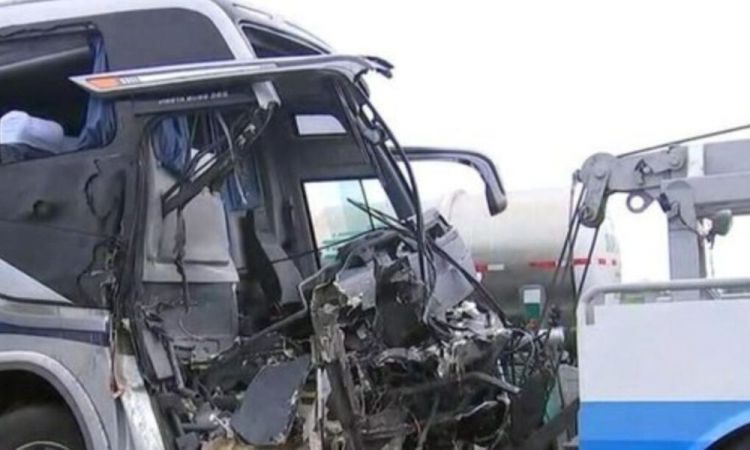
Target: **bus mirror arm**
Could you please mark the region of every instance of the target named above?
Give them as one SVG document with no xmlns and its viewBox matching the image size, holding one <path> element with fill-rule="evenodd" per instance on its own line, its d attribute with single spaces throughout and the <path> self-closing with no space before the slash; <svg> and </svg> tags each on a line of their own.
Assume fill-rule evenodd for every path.
<svg viewBox="0 0 750 450">
<path fill-rule="evenodd" d="M 405 147 L 405 152 L 410 161 L 437 161 L 452 162 L 468 166 L 475 170 L 480 176 L 485 186 L 485 193 L 488 209 L 491 215 L 496 215 L 504 211 L 507 206 L 507 198 L 501 178 L 492 160 L 488 157 L 480 153 L 472 151 L 433 148 L 415 147 Z"/>
</svg>

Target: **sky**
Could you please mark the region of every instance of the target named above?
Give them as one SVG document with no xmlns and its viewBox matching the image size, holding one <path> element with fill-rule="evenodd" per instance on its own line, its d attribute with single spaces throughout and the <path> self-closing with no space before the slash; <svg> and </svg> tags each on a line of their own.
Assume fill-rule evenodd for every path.
<svg viewBox="0 0 750 450">
<path fill-rule="evenodd" d="M 461 2 L 414 0 L 255 0 L 253 4 L 287 18 L 318 35 L 341 53 L 377 55 L 395 64 L 393 80 L 369 77 L 375 103 L 403 144 L 476 149 L 492 157 L 501 172 L 507 191 L 518 190 L 569 186 L 572 174 L 591 155 L 598 152 L 617 153 L 750 122 L 750 28 L 746 25 L 750 4 L 743 2 L 632 1 L 622 2 L 582 1 L 490 1 L 468 0 Z M 665 219 L 658 209 L 636 216 L 624 210 L 623 199 L 615 199 L 610 209 L 621 243 L 624 280 L 665 279 L 668 274 Z M 739 235 L 750 224 L 737 219 L 732 235 L 717 243 L 713 260 L 717 276 L 748 275 L 741 262 L 750 251 L 750 240 Z"/>
</svg>

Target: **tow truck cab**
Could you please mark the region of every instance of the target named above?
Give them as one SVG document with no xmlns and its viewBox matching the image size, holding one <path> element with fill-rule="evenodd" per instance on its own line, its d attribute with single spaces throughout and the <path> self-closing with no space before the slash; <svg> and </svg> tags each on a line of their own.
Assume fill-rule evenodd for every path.
<svg viewBox="0 0 750 450">
<path fill-rule="evenodd" d="M 69 449 L 250 448 L 254 446 L 437 448 L 447 443 L 487 445 L 500 440 L 521 442 L 542 418 L 545 399 L 539 396 L 531 428 L 511 421 L 511 395 L 520 391 L 505 374 L 522 351 L 538 365 L 524 367 L 522 381 L 544 387 L 545 350 L 506 320 L 500 307 L 476 282 L 470 254 L 454 229 L 434 212 L 423 213 L 408 157 L 371 103 L 361 77 L 369 71 L 389 75 L 391 67 L 382 60 L 332 54 L 326 45 L 302 30 L 239 3 L 198 0 L 55 0 L 0 3 L 0 236 L 0 427 L 12 449 L 50 443 Z M 505 208 L 504 190 L 492 163 L 475 152 L 421 150 L 412 159 L 452 161 L 473 167 L 485 183 L 488 210 L 495 215 Z M 355 211 L 358 233 L 325 242 L 315 233 L 337 234 L 312 222 L 314 204 L 331 200 Z M 334 248 L 336 257 L 322 265 L 322 252 Z"/>
</svg>

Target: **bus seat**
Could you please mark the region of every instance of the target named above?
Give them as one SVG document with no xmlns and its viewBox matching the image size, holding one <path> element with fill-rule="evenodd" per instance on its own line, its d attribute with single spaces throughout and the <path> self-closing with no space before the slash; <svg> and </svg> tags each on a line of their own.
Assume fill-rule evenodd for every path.
<svg viewBox="0 0 750 450">
<path fill-rule="evenodd" d="M 64 132 L 62 126 L 56 122 L 31 116 L 23 111 L 13 110 L 0 117 L 0 163 L 4 164 L 14 162 L 51 156 L 60 152 L 63 146 L 64 138 Z"/>
</svg>

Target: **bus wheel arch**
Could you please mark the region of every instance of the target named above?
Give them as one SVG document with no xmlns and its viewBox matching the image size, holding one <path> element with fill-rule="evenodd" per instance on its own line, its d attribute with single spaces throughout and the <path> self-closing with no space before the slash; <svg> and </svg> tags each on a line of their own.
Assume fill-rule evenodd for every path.
<svg viewBox="0 0 750 450">
<path fill-rule="evenodd" d="M 57 401 L 64 405 L 74 418 L 87 449 L 109 449 L 110 445 L 105 433 L 103 424 L 90 397 L 81 384 L 71 372 L 57 360 L 41 353 L 26 351 L 0 352 L 0 381 L 6 381 L 18 383 L 24 383 L 23 388 L 28 389 L 38 388 L 39 392 L 34 395 L 31 400 L 41 400 L 35 404 L 52 404 Z M 19 406 L 19 397 L 24 395 L 20 392 L 15 395 L 9 396 L 8 400 L 0 403 L 0 411 L 6 411 Z M 5 389 L 9 390 L 13 385 L 0 384 L 0 397 L 4 397 Z"/>
</svg>

